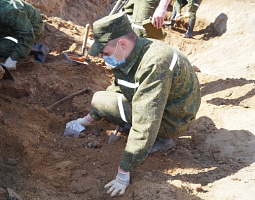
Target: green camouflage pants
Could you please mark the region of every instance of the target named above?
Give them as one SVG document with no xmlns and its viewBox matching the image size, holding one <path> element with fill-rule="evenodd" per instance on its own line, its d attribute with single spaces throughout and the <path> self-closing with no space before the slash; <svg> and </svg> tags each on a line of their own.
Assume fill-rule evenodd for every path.
<svg viewBox="0 0 255 200">
<path fill-rule="evenodd" d="M 176 0 L 173 6 L 175 11 L 179 12 L 180 13 L 182 8 L 186 5 L 188 4 L 190 15 L 191 20 L 192 18 L 196 18 L 196 13 L 198 9 L 200 4 L 201 4 L 202 0 L 196 0 L 194 1 L 194 5 L 189 5 L 189 0 Z"/>
<path fill-rule="evenodd" d="M 0 39 L 0 57 L 6 57 L 6 58 L 10 56 L 14 50 L 16 45 L 16 43 L 10 40 L 6 39 Z"/>
<path fill-rule="evenodd" d="M 143 29 L 142 25 L 142 21 L 148 19 L 153 16 L 154 12 L 156 9 L 160 1 L 161 0 L 129 0 L 125 6 L 124 5 L 124 10 L 127 14 L 131 16 L 133 23 L 138 26 L 134 26 L 133 29 L 139 37 L 147 37 L 146 31 Z"/>
<path fill-rule="evenodd" d="M 127 101 L 125 97 L 120 93 L 109 92 L 105 91 L 99 91 L 94 94 L 94 95 L 91 103 L 94 113 L 96 113 L 97 117 L 95 115 L 91 116 L 96 120 L 100 120 L 98 119 L 103 118 L 115 124 L 117 124 L 123 127 L 126 122 L 132 124 L 132 107 L 131 103 Z M 174 127 L 167 122 L 167 118 L 166 120 L 164 115 L 158 132 L 157 135 L 164 137 L 170 138 L 177 137 L 184 133 L 187 130 L 191 123 L 187 124 L 186 123 L 178 124 Z"/>
</svg>

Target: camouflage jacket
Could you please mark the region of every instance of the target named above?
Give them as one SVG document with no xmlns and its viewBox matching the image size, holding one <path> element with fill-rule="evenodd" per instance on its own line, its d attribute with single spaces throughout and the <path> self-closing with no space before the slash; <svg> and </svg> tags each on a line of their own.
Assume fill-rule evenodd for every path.
<svg viewBox="0 0 255 200">
<path fill-rule="evenodd" d="M 163 125 L 165 129 L 169 130 L 170 135 L 164 137 L 176 137 L 185 132 L 188 124 L 194 119 L 200 105 L 201 100 L 198 79 L 189 61 L 179 51 L 160 41 L 138 37 L 135 47 L 131 54 L 124 63 L 114 69 L 113 71 L 115 79 L 112 85 L 107 88 L 107 91 L 116 92 L 121 92 L 132 105 L 132 127 L 129 134 L 126 146 L 120 166 L 125 171 L 131 171 L 136 169 L 137 165 L 144 161 L 149 154 L 159 132 L 160 127 Z"/>
<path fill-rule="evenodd" d="M 33 45 L 35 41 L 39 40 L 43 36 L 44 30 L 44 25 L 42 17 L 40 13 L 31 5 L 21 0 L 1 0 L 0 3 L 0 40 L 7 36 L 10 36 L 18 40 L 18 42 L 11 56 L 13 58 L 16 60 L 20 58 L 23 58 L 28 56 Z"/>
</svg>

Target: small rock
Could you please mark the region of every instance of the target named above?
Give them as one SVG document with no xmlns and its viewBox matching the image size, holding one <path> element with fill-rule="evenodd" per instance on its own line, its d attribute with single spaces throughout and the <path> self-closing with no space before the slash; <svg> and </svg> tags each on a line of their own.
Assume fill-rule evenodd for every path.
<svg viewBox="0 0 255 200">
<path fill-rule="evenodd" d="M 87 148 L 92 148 L 92 142 L 90 142 L 87 144 Z"/>
<path fill-rule="evenodd" d="M 102 144 L 100 142 L 96 141 L 91 145 L 95 148 L 101 148 L 102 146 Z"/>
<path fill-rule="evenodd" d="M 221 150 L 217 148 L 215 149 L 214 149 L 210 152 L 215 153 L 221 153 Z"/>
<path fill-rule="evenodd" d="M 2 200 L 6 199 L 6 193 L 5 189 L 4 189 L 0 187 L 0 200 Z"/>
<path fill-rule="evenodd" d="M 196 66 L 192 66 L 195 72 L 201 72 L 201 70 Z"/>
<path fill-rule="evenodd" d="M 153 176 L 153 173 L 151 172 L 145 172 L 145 174 L 151 177 Z"/>
<path fill-rule="evenodd" d="M 7 195 L 7 199 L 10 200 L 22 200 L 22 199 L 19 195 L 15 193 L 13 189 L 9 188 L 6 188 Z"/>
<path fill-rule="evenodd" d="M 8 160 L 6 164 L 12 166 L 16 166 L 18 162 L 16 161 L 18 160 L 14 159 L 8 158 Z"/>
</svg>

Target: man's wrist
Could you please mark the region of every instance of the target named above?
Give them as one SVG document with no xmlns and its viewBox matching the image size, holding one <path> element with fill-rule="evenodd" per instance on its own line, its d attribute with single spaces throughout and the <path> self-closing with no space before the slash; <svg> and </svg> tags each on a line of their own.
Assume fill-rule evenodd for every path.
<svg viewBox="0 0 255 200">
<path fill-rule="evenodd" d="M 167 9 L 168 6 L 171 0 L 161 0 L 158 6 L 163 8 L 166 9 Z"/>
</svg>

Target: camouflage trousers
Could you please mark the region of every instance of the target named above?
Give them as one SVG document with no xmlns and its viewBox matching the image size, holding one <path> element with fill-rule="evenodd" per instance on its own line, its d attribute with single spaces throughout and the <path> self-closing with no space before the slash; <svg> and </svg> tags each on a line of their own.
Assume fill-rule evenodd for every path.
<svg viewBox="0 0 255 200">
<path fill-rule="evenodd" d="M 196 18 L 196 13 L 198 9 L 200 4 L 201 4 L 202 0 L 195 0 L 194 3 L 194 4 L 191 9 L 190 12 L 190 16 L 191 20 L 193 17 L 193 19 Z M 180 12 L 180 11 L 184 6 L 188 4 L 188 0 L 176 0 L 173 6 L 175 11 Z"/>
<path fill-rule="evenodd" d="M 124 5 L 124 10 L 127 14 L 131 16 L 132 20 L 135 25 L 134 27 L 133 25 L 133 29 L 139 37 L 147 37 L 146 31 L 143 29 L 142 22 L 143 21 L 152 17 L 160 1 L 161 0 L 129 0 L 125 6 Z M 156 27 L 155 30 L 157 30 Z"/>
<path fill-rule="evenodd" d="M 94 120 L 100 120 L 98 119 L 103 118 L 115 124 L 117 124 L 123 127 L 126 122 L 132 124 L 132 106 L 131 102 L 128 102 L 126 98 L 120 93 L 109 92 L 105 91 L 97 91 L 93 96 L 91 104 L 93 111 L 99 116 Z M 177 137 L 184 133 L 187 130 L 191 123 L 185 124 L 186 123 L 177 124 L 174 126 L 168 123 L 164 116 L 164 114 L 162 120 L 158 133 L 156 134 L 163 137 L 171 138 L 176 137 Z"/>
<path fill-rule="evenodd" d="M 2 57 L 6 58 L 10 56 L 14 50 L 16 45 L 16 43 L 12 41 L 5 39 L 0 39 L 0 57 Z"/>
</svg>

